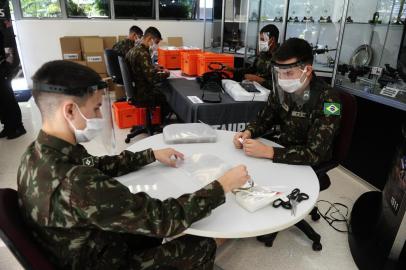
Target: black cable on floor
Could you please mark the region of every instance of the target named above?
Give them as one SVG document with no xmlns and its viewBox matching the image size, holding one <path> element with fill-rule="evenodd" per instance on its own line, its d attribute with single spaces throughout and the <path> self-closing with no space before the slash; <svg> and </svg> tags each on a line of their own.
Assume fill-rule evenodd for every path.
<svg viewBox="0 0 406 270">
<path fill-rule="evenodd" d="M 332 203 L 331 202 L 324 200 L 318 200 L 317 202 L 318 206 L 320 202 L 322 203 L 326 203 L 330 206 L 329 207 L 325 213 L 321 213 L 320 207 L 318 207 L 317 206 L 319 215 L 335 230 L 339 232 L 350 233 L 349 218 L 349 211 L 347 206 L 341 203 L 336 203 L 338 202 Z M 334 223 L 345 223 L 346 230 L 343 230 L 335 226 Z M 341 210 L 337 207 L 341 207 L 346 210 L 344 214 L 341 208 Z"/>
</svg>

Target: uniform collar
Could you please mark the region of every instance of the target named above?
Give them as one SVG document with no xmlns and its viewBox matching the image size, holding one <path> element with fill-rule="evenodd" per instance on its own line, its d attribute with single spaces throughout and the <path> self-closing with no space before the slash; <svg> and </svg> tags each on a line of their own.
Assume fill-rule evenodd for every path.
<svg viewBox="0 0 406 270">
<path fill-rule="evenodd" d="M 41 129 L 37 138 L 37 142 L 41 145 L 43 145 L 53 149 L 59 152 L 64 155 L 70 157 L 68 158 L 78 164 L 82 164 L 83 157 L 84 158 L 89 156 L 89 155 L 84 147 L 80 144 L 78 144 L 74 145 L 66 141 L 56 137 L 48 134 L 42 130 Z"/>
</svg>

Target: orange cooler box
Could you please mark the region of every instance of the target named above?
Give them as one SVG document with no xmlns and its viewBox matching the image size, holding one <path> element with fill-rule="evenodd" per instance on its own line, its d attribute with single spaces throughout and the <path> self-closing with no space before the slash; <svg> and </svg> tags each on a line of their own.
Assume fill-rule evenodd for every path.
<svg viewBox="0 0 406 270">
<path fill-rule="evenodd" d="M 198 57 L 197 72 L 197 76 L 201 76 L 205 73 L 211 71 L 209 68 L 209 64 L 214 62 L 219 63 L 221 63 L 225 65 L 233 68 L 234 66 L 234 56 L 230 54 L 205 53 L 201 54 L 200 53 Z M 229 74 L 231 79 L 233 77 L 233 73 L 231 72 L 225 72 Z M 212 65 L 213 69 L 219 67 L 219 65 Z"/>
<path fill-rule="evenodd" d="M 181 52 L 201 52 L 201 50 L 192 48 L 182 47 L 176 48 L 178 47 L 170 47 L 166 48 L 158 48 L 158 64 L 163 67 L 169 69 L 180 69 L 181 67 Z"/>
<path fill-rule="evenodd" d="M 116 123 L 119 128 L 128 128 L 139 125 L 145 125 L 145 118 L 146 108 L 137 108 L 127 102 L 113 102 L 114 118 Z M 160 107 L 156 107 L 153 111 L 152 116 L 152 125 L 160 125 Z"/>
</svg>

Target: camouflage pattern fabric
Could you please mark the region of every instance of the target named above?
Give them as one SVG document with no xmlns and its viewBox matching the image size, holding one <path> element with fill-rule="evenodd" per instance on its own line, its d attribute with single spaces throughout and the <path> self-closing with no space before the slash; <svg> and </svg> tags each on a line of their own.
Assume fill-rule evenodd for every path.
<svg viewBox="0 0 406 270">
<path fill-rule="evenodd" d="M 340 104 L 339 95 L 326 83 L 314 75 L 310 85 L 310 100 L 300 106 L 292 100 L 292 95 L 285 93 L 285 100 L 281 103 L 277 94 L 272 90 L 266 105 L 262 111 L 260 111 L 255 122 L 249 124 L 247 128 L 251 133 L 253 138 L 261 136 L 269 132 L 273 132 L 272 139 L 286 148 L 274 148 L 274 156 L 273 161 L 279 163 L 314 165 L 331 159 L 333 140 L 339 128 L 340 122 L 340 114 L 334 115 L 325 113 L 324 105 L 330 103 Z"/>
<path fill-rule="evenodd" d="M 150 51 L 148 47 L 141 43 L 140 43 L 128 52 L 125 59 L 130 69 L 131 74 L 136 86 L 136 99 L 145 101 L 154 100 L 158 100 L 157 104 L 158 103 L 165 103 L 165 98 L 156 85 L 162 80 L 162 76 L 158 74 L 156 68 L 152 62 L 151 55 Z"/>
<path fill-rule="evenodd" d="M 251 67 L 247 68 L 238 69 L 234 72 L 235 76 L 241 80 L 243 80 L 245 74 L 253 74 L 261 77 L 265 79 L 265 82 L 261 84 L 266 88 L 270 89 L 272 88 L 272 84 L 271 69 L 272 54 L 268 52 L 260 52 L 255 59 L 253 64 Z"/>
<path fill-rule="evenodd" d="M 20 209 L 35 238 L 50 256 L 58 269 L 157 269 L 161 266 L 182 265 L 181 269 L 197 269 L 196 265 L 210 265 L 214 259 L 215 245 L 213 239 L 197 238 L 190 242 L 179 238 L 161 246 L 161 238 L 177 235 L 182 232 L 194 222 L 210 214 L 211 210 L 225 202 L 224 192 L 220 184 L 216 181 L 191 194 L 185 194 L 176 199 L 170 198 L 163 201 L 152 198 L 143 192 L 133 194 L 123 185 L 113 178 L 133 171 L 156 160 L 151 149 L 133 153 L 126 150 L 119 155 L 97 157 L 89 155 L 82 145 L 74 145 L 40 131 L 38 138 L 28 148 L 24 154 L 18 172 L 18 189 Z"/>
<path fill-rule="evenodd" d="M 135 42 L 134 41 L 127 38 L 120 41 L 115 44 L 114 45 L 112 49 L 116 51 L 119 55 L 125 57 L 128 52 L 129 51 L 135 46 Z"/>
</svg>

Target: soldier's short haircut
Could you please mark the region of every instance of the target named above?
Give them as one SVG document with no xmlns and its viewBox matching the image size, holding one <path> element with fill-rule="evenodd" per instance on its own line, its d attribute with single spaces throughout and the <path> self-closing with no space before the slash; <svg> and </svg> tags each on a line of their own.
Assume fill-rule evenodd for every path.
<svg viewBox="0 0 406 270">
<path fill-rule="evenodd" d="M 267 33 L 269 37 L 269 38 L 274 37 L 276 40 L 276 42 L 279 38 L 279 30 L 276 26 L 272 24 L 269 24 L 265 26 L 260 30 L 260 33 Z"/>
<path fill-rule="evenodd" d="M 157 28 L 153 27 L 149 27 L 145 30 L 144 35 L 145 38 L 151 36 L 153 38 L 157 39 L 162 40 L 162 36 L 160 32 Z"/>
<path fill-rule="evenodd" d="M 98 73 L 86 66 L 70 61 L 60 60 L 48 62 L 39 68 L 32 78 L 33 82 L 33 87 L 32 94 L 36 103 L 40 110 L 43 118 L 52 114 L 62 101 L 68 97 L 73 98 L 78 105 L 83 105 L 87 100 L 98 88 L 88 86 L 95 86 L 101 83 L 101 78 Z"/>
<path fill-rule="evenodd" d="M 293 58 L 297 58 L 297 61 L 306 64 L 313 64 L 313 52 L 312 48 L 309 43 L 305 40 L 298 38 L 290 38 L 283 43 L 276 52 L 273 57 L 273 61 L 286 61 Z"/>
<path fill-rule="evenodd" d="M 141 37 L 143 36 L 143 32 L 141 28 L 135 25 L 133 25 L 129 30 L 129 34 L 133 34 L 134 32 L 137 36 Z"/>
</svg>

